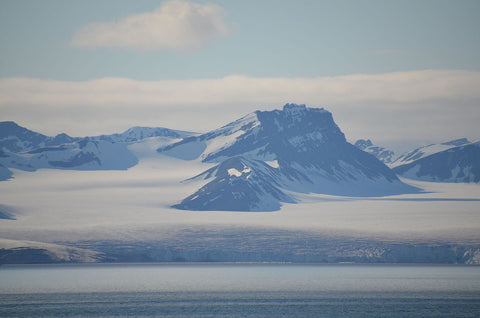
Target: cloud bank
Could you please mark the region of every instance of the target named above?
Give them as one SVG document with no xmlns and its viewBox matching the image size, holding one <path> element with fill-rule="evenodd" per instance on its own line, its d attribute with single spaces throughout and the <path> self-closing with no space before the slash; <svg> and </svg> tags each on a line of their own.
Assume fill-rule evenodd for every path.
<svg viewBox="0 0 480 318">
<path fill-rule="evenodd" d="M 349 139 L 369 138 L 386 145 L 403 141 L 422 143 L 428 141 L 443 141 L 449 138 L 471 137 L 480 139 L 480 72 L 427 70 L 370 75 L 363 74 L 332 77 L 300 78 L 258 78 L 236 75 L 215 79 L 144 81 L 139 81 L 123 78 L 106 78 L 80 82 L 73 82 L 20 78 L 0 79 L 0 119 L 13 121 L 49 135 L 64 132 L 73 135 L 89 135 L 120 132 L 134 125 L 157 126 L 203 132 L 227 123 L 255 110 L 268 110 L 282 107 L 287 102 L 304 103 L 311 107 L 324 107 L 332 112 L 336 121 Z"/>
<path fill-rule="evenodd" d="M 161 50 L 168 49 L 184 51 L 200 49 L 213 39 L 229 34 L 229 28 L 225 18 L 225 12 L 220 6 L 208 3 L 203 5 L 184 0 L 171 0 L 165 2 L 154 11 L 129 16 L 115 22 L 88 24 L 77 31 L 71 41 L 71 46 L 88 48 L 103 47 L 111 47 L 130 48 L 142 50 Z"/>
</svg>

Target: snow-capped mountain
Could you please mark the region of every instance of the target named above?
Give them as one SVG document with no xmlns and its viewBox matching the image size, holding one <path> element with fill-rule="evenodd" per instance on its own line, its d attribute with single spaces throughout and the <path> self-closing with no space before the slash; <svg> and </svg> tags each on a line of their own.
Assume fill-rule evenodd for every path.
<svg viewBox="0 0 480 318">
<path fill-rule="evenodd" d="M 392 163 L 395 159 L 395 155 L 394 152 L 383 147 L 374 145 L 370 139 L 366 140 L 361 139 L 356 141 L 354 145 L 358 148 L 362 150 L 375 156 L 376 157 L 385 164 L 388 165 Z"/>
<path fill-rule="evenodd" d="M 242 207 L 242 210 L 269 210 L 283 202 L 291 202 L 295 200 L 285 192 L 317 193 L 359 196 L 374 196 L 410 192 L 415 190 L 401 182 L 391 170 L 377 159 L 347 142 L 344 135 L 334 121 L 331 113 L 322 108 L 308 108 L 304 105 L 286 104 L 282 110 L 266 111 L 257 111 L 221 128 L 202 135 L 187 138 L 179 142 L 159 149 L 160 153 L 188 160 L 198 160 L 220 164 L 214 168 L 216 172 L 208 171 L 203 174 L 206 180 L 214 179 L 174 207 L 193 210 L 231 210 L 231 199 L 239 201 L 252 199 L 250 206 Z M 255 197 L 249 197 L 255 191 L 259 191 Z M 238 200 L 232 194 L 237 192 Z"/>
<path fill-rule="evenodd" d="M 477 156 L 475 147 L 464 147 L 473 144 L 466 138 L 461 138 L 442 143 L 429 145 L 420 147 L 405 153 L 395 159 L 394 152 L 382 147 L 376 146 L 369 140 L 360 139 L 354 144 L 358 148 L 373 155 L 390 167 L 398 174 L 404 177 L 425 181 L 444 182 L 478 182 L 479 173 L 476 167 L 479 160 Z"/>
<path fill-rule="evenodd" d="M 240 211 L 274 211 L 280 209 L 280 202 L 286 202 L 295 203 L 294 199 L 283 191 L 279 182 L 279 174 L 277 170 L 261 160 L 247 159 L 243 157 L 237 156 L 226 160 L 196 177 L 192 180 L 201 179 L 212 180 L 193 194 L 183 200 L 178 204 L 172 207 L 185 210 L 217 210 Z"/>
<path fill-rule="evenodd" d="M 64 133 L 59 134 L 54 137 L 49 137 L 20 126 L 14 122 L 10 121 L 0 122 L 0 151 L 11 152 L 13 153 L 26 152 L 40 148 L 52 147 L 75 142 L 88 137 L 71 137 Z M 196 134 L 191 132 L 176 130 L 160 127 L 132 127 L 124 132 L 107 135 L 93 136 L 88 138 L 95 141 L 101 140 L 113 143 L 131 143 L 153 137 L 165 137 L 173 139 L 179 139 L 194 135 Z"/>
<path fill-rule="evenodd" d="M 141 143 L 148 139 L 161 138 L 161 145 L 178 139 L 193 135 L 194 133 L 163 128 L 134 127 L 120 134 L 105 135 L 92 137 L 71 137 L 65 134 L 60 134 L 54 137 L 49 137 L 24 128 L 11 121 L 6 122 L 0 122 L 0 180 L 7 180 L 12 176 L 12 172 L 7 168 L 14 168 L 22 170 L 31 171 L 41 168 L 46 168 L 78 170 L 122 170 L 127 169 L 137 164 L 138 159 L 127 147 L 133 143 Z"/>
<path fill-rule="evenodd" d="M 444 146 L 448 149 L 428 155 L 418 152 L 419 159 L 413 160 L 404 160 L 409 163 L 395 167 L 394 170 L 398 174 L 408 178 L 427 181 L 444 182 L 473 182 L 478 183 L 480 180 L 480 141 L 459 146 L 453 146 L 456 144 L 463 144 L 468 141 L 465 139 L 462 139 L 440 145 Z M 427 150 L 438 149 L 430 145 Z"/>
<path fill-rule="evenodd" d="M 12 152 L 14 153 L 30 151 L 38 148 L 54 146 L 60 145 L 66 143 L 70 143 L 80 139 L 68 136 L 67 134 L 60 134 L 54 137 L 49 137 L 35 132 L 20 126 L 11 121 L 0 122 L 0 151 Z"/>
<path fill-rule="evenodd" d="M 471 143 L 467 138 L 462 138 L 438 144 L 432 144 L 425 146 L 420 147 L 406 153 L 400 156 L 393 161 L 390 165 L 392 168 L 403 165 L 409 164 L 415 161 L 431 155 L 437 153 L 453 148 Z"/>
<path fill-rule="evenodd" d="M 92 139 L 99 140 L 104 140 L 112 142 L 116 142 L 131 143 L 142 140 L 147 138 L 156 137 L 167 137 L 177 139 L 185 138 L 189 136 L 195 135 L 195 133 L 190 132 L 182 131 L 159 127 L 132 127 L 124 132 L 119 134 L 104 135 L 92 137 Z"/>
<path fill-rule="evenodd" d="M 97 141 L 84 138 L 79 141 L 55 146 L 40 148 L 26 152 L 20 153 L 9 153 L 4 157 L 0 158 L 0 162 L 6 166 L 13 168 L 30 171 L 42 168 L 70 169 L 79 170 L 121 170 L 129 168 L 137 163 L 137 158 L 128 150 L 124 144 L 105 141 Z"/>
</svg>

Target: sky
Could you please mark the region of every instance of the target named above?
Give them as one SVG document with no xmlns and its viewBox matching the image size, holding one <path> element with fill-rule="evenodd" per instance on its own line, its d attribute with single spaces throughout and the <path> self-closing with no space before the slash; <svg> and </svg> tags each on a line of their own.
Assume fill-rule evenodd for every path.
<svg viewBox="0 0 480 318">
<path fill-rule="evenodd" d="M 253 111 L 277 109 L 290 102 L 327 108 L 350 142 L 367 137 L 379 144 L 397 149 L 464 137 L 480 140 L 480 1 L 409 0 L 399 1 L 348 1 L 266 0 L 262 1 L 112 0 L 0 0 L 0 120 L 12 120 L 25 127 L 49 135 L 63 132 L 75 136 L 97 135 L 124 131 L 133 126 L 156 126 L 201 132 L 214 129 Z"/>
</svg>

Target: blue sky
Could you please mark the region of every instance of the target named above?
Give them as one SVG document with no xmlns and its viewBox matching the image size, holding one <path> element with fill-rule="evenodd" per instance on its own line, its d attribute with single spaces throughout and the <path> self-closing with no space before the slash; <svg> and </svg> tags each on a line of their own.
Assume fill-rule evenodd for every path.
<svg viewBox="0 0 480 318">
<path fill-rule="evenodd" d="M 480 1 L 284 1 L 210 1 L 92 0 L 78 1 L 52 0 L 2 0 L 0 4 L 0 73 L 1 83 L 0 117 L 13 120 L 51 134 L 63 131 L 72 134 L 106 133 L 128 128 L 129 124 L 164 126 L 183 129 L 207 130 L 234 119 L 238 116 L 260 108 L 277 108 L 288 102 L 306 103 L 310 106 L 325 106 L 337 116 L 340 125 L 350 138 L 367 137 L 387 142 L 398 142 L 401 138 L 412 140 L 423 132 L 415 128 L 410 134 L 400 131 L 405 125 L 388 118 L 393 116 L 408 121 L 408 116 L 421 117 L 415 126 L 431 119 L 442 123 L 416 142 L 453 137 L 480 137 L 473 121 L 480 118 L 477 109 L 479 97 L 473 92 L 478 82 L 480 67 Z M 168 95 L 164 89 L 155 108 L 155 95 L 148 101 L 129 99 L 131 104 L 106 97 L 116 95 L 115 89 L 136 93 L 147 90 L 153 85 L 162 88 L 174 85 L 178 91 L 188 86 L 187 95 L 198 96 L 194 102 L 180 101 L 177 94 Z M 383 87 L 383 91 L 396 90 L 387 85 L 398 85 L 400 96 L 375 96 L 375 87 Z M 383 126 L 375 130 L 371 128 L 372 122 L 356 116 L 366 116 L 375 112 Z M 105 90 L 92 96 L 86 88 L 102 79 Z M 281 79 L 293 89 L 282 97 L 282 90 L 272 86 Z M 195 95 L 195 81 L 208 81 L 204 94 Z M 12 87 L 23 87 L 25 91 L 38 93 L 34 96 L 12 91 Z M 240 94 L 251 95 L 251 99 L 233 102 L 232 98 Z M 68 99 L 67 95 L 86 97 L 80 104 Z M 71 120 L 86 112 L 82 126 Z M 249 91 L 248 87 L 264 87 L 263 92 Z M 361 90 L 372 92 L 370 96 L 354 95 Z M 361 74 L 376 76 L 362 83 Z M 389 127 L 394 130 L 388 138 L 383 132 Z M 319 84 L 323 95 L 313 95 Z M 52 113 L 61 118 L 52 125 Z M 217 114 L 220 108 L 223 115 L 212 118 L 211 113 Z M 404 94 L 413 96 L 411 100 L 402 100 Z M 345 101 L 345 94 L 358 97 Z M 456 124 L 447 122 L 453 115 Z M 423 93 L 419 93 L 414 87 L 422 87 Z M 465 121 L 463 127 L 458 126 L 458 121 Z M 441 90 L 452 90 L 448 96 Z M 432 117 L 432 106 L 438 113 Z M 112 110 L 119 115 L 112 118 Z"/>
<path fill-rule="evenodd" d="M 226 22 L 231 28 L 230 34 L 214 40 L 202 49 L 192 52 L 179 52 L 167 49 L 151 51 L 111 48 L 80 48 L 69 45 L 74 32 L 88 23 L 115 21 L 129 15 L 152 11 L 161 5 L 162 1 L 65 1 L 36 0 L 1 1 L 0 38 L 2 51 L 0 77 L 29 77 L 68 80 L 85 80 L 102 77 L 127 77 L 139 80 L 213 78 L 236 74 L 260 77 L 280 76 L 291 77 L 331 76 L 362 73 L 377 73 L 429 69 L 449 69 L 480 70 L 480 1 L 284 1 L 212 1 L 224 9 Z"/>
</svg>

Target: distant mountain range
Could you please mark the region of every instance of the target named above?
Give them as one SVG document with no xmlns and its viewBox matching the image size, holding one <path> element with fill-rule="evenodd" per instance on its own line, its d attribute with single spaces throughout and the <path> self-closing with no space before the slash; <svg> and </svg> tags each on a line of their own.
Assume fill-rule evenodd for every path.
<svg viewBox="0 0 480 318">
<path fill-rule="evenodd" d="M 374 145 L 370 140 L 359 140 L 354 144 L 359 148 L 373 155 L 393 169 L 395 173 L 406 178 L 426 181 L 441 182 L 473 182 L 478 183 L 480 180 L 480 141 L 472 142 L 465 138 L 462 138 L 438 144 L 432 144 L 414 149 L 399 156 L 395 156 L 394 152 L 383 147 Z"/>
<path fill-rule="evenodd" d="M 13 175 L 7 168 L 12 168 L 29 171 L 34 171 L 41 168 L 80 170 L 125 170 L 137 164 L 138 160 L 132 152 L 128 150 L 127 145 L 152 137 L 164 137 L 174 140 L 193 135 L 193 133 L 162 128 L 134 127 L 120 134 L 105 135 L 89 137 L 71 137 L 65 134 L 60 134 L 54 137 L 50 137 L 40 134 L 19 126 L 15 122 L 0 122 L 0 180 L 6 180 Z"/>
<path fill-rule="evenodd" d="M 415 160 L 409 163 L 397 166 L 393 170 L 398 174 L 407 178 L 438 182 L 473 182 L 478 183 L 480 180 L 480 142 L 476 142 L 455 147 L 426 156 Z"/>
<path fill-rule="evenodd" d="M 11 121 L 0 122 L 0 181 L 13 177 L 10 168 L 32 171 L 42 168 L 78 170 L 125 170 L 137 164 L 139 160 L 129 148 L 148 139 L 162 138 L 168 141 L 161 144 L 157 151 L 158 155 L 174 157 L 184 161 L 187 166 L 191 161 L 215 164 L 205 171 L 185 182 L 198 182 L 198 190 L 172 206 L 184 210 L 269 211 L 278 210 L 282 203 L 295 203 L 297 193 L 313 193 L 352 196 L 381 196 L 414 192 L 418 190 L 402 182 L 396 175 L 420 180 L 450 182 L 480 182 L 480 142 L 473 143 L 463 139 L 418 148 L 397 157 L 393 151 L 375 145 L 369 140 L 359 140 L 353 145 L 347 142 L 343 133 L 335 123 L 331 113 L 322 108 L 309 108 L 304 105 L 286 104 L 281 110 L 265 111 L 256 111 L 218 129 L 202 134 L 162 128 L 134 127 L 120 134 L 85 137 L 72 137 L 65 134 L 49 137 L 24 128 Z"/>
</svg>

